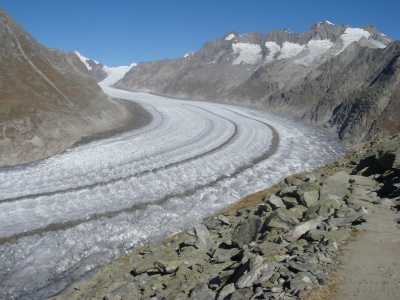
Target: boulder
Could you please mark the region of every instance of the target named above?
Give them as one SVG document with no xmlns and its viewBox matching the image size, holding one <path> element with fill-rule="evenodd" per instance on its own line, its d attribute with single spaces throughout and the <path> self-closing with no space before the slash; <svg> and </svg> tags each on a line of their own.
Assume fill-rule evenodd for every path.
<svg viewBox="0 0 400 300">
<path fill-rule="evenodd" d="M 333 199 L 326 199 L 328 200 L 319 201 L 310 206 L 306 214 L 306 216 L 310 215 L 315 213 L 321 216 L 327 216 L 332 215 L 335 211 L 336 210 L 340 209 L 340 207 L 345 203 L 341 200 Z"/>
<path fill-rule="evenodd" d="M 232 243 L 238 247 L 243 247 L 241 246 L 246 245 L 253 241 L 257 238 L 257 235 L 261 228 L 262 224 L 261 220 L 260 219 L 256 217 L 251 217 L 253 218 L 246 219 L 242 219 L 239 224 L 237 228 L 234 231 L 232 235 Z"/>
<path fill-rule="evenodd" d="M 315 219 L 302 223 L 298 224 L 295 226 L 289 231 L 284 235 L 284 239 L 290 242 L 293 242 L 298 240 L 301 236 L 307 232 L 312 229 L 314 229 L 321 224 L 322 220 L 323 219 Z"/>
<path fill-rule="evenodd" d="M 235 284 L 231 283 L 232 284 L 227 285 L 220 290 L 222 291 L 219 292 L 217 300 L 224 300 L 224 299 L 235 291 L 236 291 Z"/>
<path fill-rule="evenodd" d="M 299 223 L 299 221 L 294 213 L 284 208 L 280 208 L 271 213 L 271 215 L 266 219 L 265 224 L 266 224 L 268 229 L 277 229 L 290 230 L 292 226 Z"/>
<path fill-rule="evenodd" d="M 274 210 L 282 207 L 286 208 L 286 205 L 282 202 L 281 198 L 273 194 L 269 197 L 269 198 L 266 203 L 270 205 Z"/>
<path fill-rule="evenodd" d="M 258 266 L 249 271 L 248 273 L 244 275 L 235 283 L 235 287 L 238 289 L 244 288 L 252 286 L 254 282 L 258 279 L 258 277 L 262 272 L 264 270 L 268 268 L 274 267 L 275 268 L 276 267 L 276 263 L 266 263 Z"/>
<path fill-rule="evenodd" d="M 195 243 L 195 247 L 199 249 L 199 248 L 203 248 L 210 249 L 215 245 L 210 237 L 210 234 L 206 226 L 202 224 L 197 224 L 194 228 L 196 236 L 197 239 Z"/>
</svg>

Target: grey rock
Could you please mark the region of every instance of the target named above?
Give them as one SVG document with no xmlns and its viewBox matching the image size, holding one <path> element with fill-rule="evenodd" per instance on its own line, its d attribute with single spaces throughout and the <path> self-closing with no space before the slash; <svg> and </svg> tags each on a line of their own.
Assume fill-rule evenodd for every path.
<svg viewBox="0 0 400 300">
<path fill-rule="evenodd" d="M 236 285 L 232 283 L 228 285 L 222 288 L 223 289 L 219 292 L 217 300 L 223 300 L 228 296 L 234 292 L 236 290 L 235 286 Z"/>
<path fill-rule="evenodd" d="M 234 231 L 232 235 L 232 243 L 237 246 L 241 247 L 244 245 L 248 244 L 256 239 L 257 235 L 261 228 L 262 224 L 261 220 L 259 218 L 253 217 L 254 218 L 250 218 L 247 220 L 241 220 L 238 226 Z"/>
<path fill-rule="evenodd" d="M 271 213 L 271 215 L 266 219 L 265 223 L 269 229 L 275 229 L 273 228 L 279 229 L 290 230 L 290 228 L 294 225 L 299 223 L 299 221 L 296 217 L 294 213 L 284 208 L 280 208 Z"/>
<path fill-rule="evenodd" d="M 235 284 L 235 286 L 237 289 L 249 287 L 256 281 L 258 277 L 264 269 L 266 269 L 273 263 L 266 263 L 258 266 L 249 271 L 249 272 L 241 277 Z"/>
<path fill-rule="evenodd" d="M 218 217 L 218 221 L 219 220 L 224 224 L 229 226 L 230 224 L 231 226 L 231 223 L 227 217 L 223 215 L 219 215 Z"/>
<path fill-rule="evenodd" d="M 284 235 L 284 237 L 287 241 L 292 242 L 296 241 L 297 240 L 304 234 L 309 231 L 309 230 L 314 229 L 321 224 L 322 220 L 323 219 L 314 219 L 316 220 L 311 220 L 306 222 L 295 225 L 291 230 Z"/>
<path fill-rule="evenodd" d="M 323 183 L 324 185 L 335 186 L 347 185 L 348 184 L 350 179 L 350 175 L 344 171 L 339 171 L 341 172 L 338 172 L 333 175 L 332 175 L 325 179 Z"/>
<path fill-rule="evenodd" d="M 277 196 L 272 194 L 269 198 L 267 202 L 273 209 L 281 208 L 282 207 L 286 208 L 286 205 L 282 202 L 281 198 Z"/>
<path fill-rule="evenodd" d="M 207 228 L 202 224 L 197 224 L 194 228 L 197 239 L 195 243 L 195 247 L 199 249 L 199 248 L 203 248 L 210 249 L 215 245 L 210 237 L 210 234 Z"/>
<path fill-rule="evenodd" d="M 293 197 L 288 197 L 286 196 L 281 199 L 284 204 L 285 204 L 286 208 L 290 209 L 297 206 L 298 204 L 297 199 Z"/>
<path fill-rule="evenodd" d="M 290 287 L 292 290 L 299 289 L 304 289 L 306 286 L 311 285 L 312 285 L 312 282 L 310 278 L 306 276 L 303 276 L 295 278 L 290 281 Z"/>
<path fill-rule="evenodd" d="M 307 207 L 309 207 L 317 201 L 318 201 L 319 197 L 319 191 L 317 190 L 313 190 L 311 191 L 299 191 L 300 201 L 301 204 Z"/>
</svg>

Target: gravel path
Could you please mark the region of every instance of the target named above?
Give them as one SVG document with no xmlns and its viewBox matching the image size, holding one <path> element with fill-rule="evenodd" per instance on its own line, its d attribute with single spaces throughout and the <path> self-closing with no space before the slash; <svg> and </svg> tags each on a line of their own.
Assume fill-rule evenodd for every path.
<svg viewBox="0 0 400 300">
<path fill-rule="evenodd" d="M 396 221 L 400 218 L 399 214 L 394 212 L 387 207 L 382 205 L 376 206 L 375 213 L 371 214 L 368 222 L 361 225 L 356 240 L 348 244 L 344 250 L 345 256 L 342 258 L 343 266 L 339 271 L 337 275 L 341 283 L 337 292 L 335 299 L 361 299 L 366 300 L 371 299 L 400 299 L 400 231 Z"/>
</svg>

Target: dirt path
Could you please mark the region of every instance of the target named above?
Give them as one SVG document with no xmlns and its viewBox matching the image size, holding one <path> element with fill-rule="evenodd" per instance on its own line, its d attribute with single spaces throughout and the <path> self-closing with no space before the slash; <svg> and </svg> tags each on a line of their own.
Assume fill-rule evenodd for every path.
<svg viewBox="0 0 400 300">
<path fill-rule="evenodd" d="M 335 300 L 350 299 L 370 300 L 383 299 L 400 299 L 400 229 L 397 225 L 397 221 L 400 217 L 400 213 L 396 213 L 383 205 L 375 205 L 375 212 L 368 216 L 368 222 L 361 225 L 355 241 L 351 242 L 347 245 L 342 258 L 343 265 L 338 271 L 337 276 L 341 283 L 336 293 Z"/>
</svg>

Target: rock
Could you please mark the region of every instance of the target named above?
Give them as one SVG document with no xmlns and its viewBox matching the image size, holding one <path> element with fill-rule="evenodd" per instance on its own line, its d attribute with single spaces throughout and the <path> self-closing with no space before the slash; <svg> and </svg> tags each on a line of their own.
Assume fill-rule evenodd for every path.
<svg viewBox="0 0 400 300">
<path fill-rule="evenodd" d="M 300 199 L 300 203 L 305 206 L 308 207 L 309 207 L 317 201 L 318 201 L 319 197 L 319 191 L 317 190 L 312 190 L 314 191 L 309 191 L 299 192 Z"/>
<path fill-rule="evenodd" d="M 257 279 L 259 275 L 263 270 L 268 268 L 270 266 L 277 266 L 273 263 L 266 263 L 258 266 L 249 271 L 248 273 L 244 275 L 235 283 L 235 287 L 238 289 L 252 286 L 252 285 Z"/>
<path fill-rule="evenodd" d="M 287 241 L 292 242 L 293 242 L 297 240 L 304 234 L 308 231 L 312 229 L 314 229 L 321 224 L 322 219 L 314 219 L 316 220 L 312 220 L 302 223 L 301 223 L 295 226 L 288 232 L 284 235 L 284 237 Z"/>
<path fill-rule="evenodd" d="M 308 239 L 312 241 L 318 241 L 322 240 L 327 232 L 322 230 L 314 229 L 312 229 L 308 232 L 307 237 Z"/>
<path fill-rule="evenodd" d="M 306 178 L 308 182 L 315 182 L 317 179 L 315 175 L 311 173 L 312 174 L 308 174 L 307 173 Z"/>
<path fill-rule="evenodd" d="M 349 180 L 352 185 L 355 185 L 369 187 L 373 187 L 377 186 L 377 182 L 376 181 L 363 176 L 354 175 L 350 175 L 350 180 Z"/>
<path fill-rule="evenodd" d="M 274 267 L 271 266 L 271 267 L 264 270 L 256 281 L 253 283 L 257 285 L 269 280 L 270 280 L 275 273 Z"/>
<path fill-rule="evenodd" d="M 277 196 L 272 194 L 267 201 L 267 205 L 268 203 L 275 211 L 275 209 L 283 207 L 286 208 L 286 205 L 282 202 L 281 198 Z"/>
<path fill-rule="evenodd" d="M 349 184 L 350 177 L 351 176 L 344 171 L 341 171 L 336 173 L 335 174 L 330 176 L 326 179 L 325 179 L 323 183 L 324 185 L 335 186 L 340 186 Z"/>
<path fill-rule="evenodd" d="M 290 230 L 290 228 L 294 225 L 299 223 L 299 221 L 296 217 L 294 213 L 284 208 L 280 208 L 271 213 L 271 215 L 266 219 L 265 224 L 266 224 L 268 229 L 277 229 Z"/>
<path fill-rule="evenodd" d="M 195 247 L 199 249 L 199 248 L 203 248 L 210 249 L 215 245 L 210 237 L 210 234 L 208 230 L 205 225 L 201 224 L 197 224 L 194 228 L 197 239 L 195 243 Z"/>
<path fill-rule="evenodd" d="M 261 228 L 262 224 L 261 220 L 258 218 L 254 217 L 246 220 L 241 220 L 238 226 L 234 231 L 232 235 L 232 243 L 238 247 L 240 248 L 244 245 L 248 244 L 253 241 L 257 238 L 257 235 Z"/>
<path fill-rule="evenodd" d="M 283 246 L 276 243 L 268 242 L 264 242 L 259 244 L 258 244 L 252 248 L 252 251 L 256 253 L 258 253 L 264 256 L 264 257 L 268 257 L 272 256 L 277 255 L 279 254 L 279 250 L 283 248 Z"/>
<path fill-rule="evenodd" d="M 294 214 L 296 218 L 301 219 L 302 219 L 304 214 L 308 209 L 308 208 L 302 205 L 299 205 L 289 209 L 289 211 L 290 211 Z"/>
<path fill-rule="evenodd" d="M 288 197 L 286 196 L 282 198 L 282 201 L 288 209 L 295 207 L 299 204 L 298 203 L 296 199 L 297 198 L 292 197 Z"/>
<path fill-rule="evenodd" d="M 294 194 L 297 190 L 297 186 L 287 186 L 289 187 L 285 187 L 281 189 L 280 194 L 282 196 L 290 196 L 294 195 Z"/>
<path fill-rule="evenodd" d="M 177 259 L 178 255 L 174 252 L 170 253 L 164 253 L 162 252 L 144 259 L 139 260 L 135 260 L 133 264 L 132 265 L 132 271 L 134 275 L 139 275 L 145 272 L 153 271 L 156 272 L 158 271 L 154 264 L 156 261 L 165 260 L 173 260 Z"/>
<path fill-rule="evenodd" d="M 124 296 L 131 294 L 134 294 L 138 289 L 139 291 L 139 283 L 137 282 L 130 282 L 126 284 L 119 287 L 111 292 L 109 292 L 105 295 L 104 299 L 109 300 L 113 300 L 125 298 Z"/>
<path fill-rule="evenodd" d="M 208 300 L 215 299 L 215 293 L 213 292 L 209 289 L 207 284 L 203 282 L 203 283 L 198 284 L 191 290 L 190 295 L 190 299 L 203 300 Z"/>
<path fill-rule="evenodd" d="M 220 221 L 217 219 L 209 219 L 202 223 L 208 228 L 206 229 L 213 230 L 217 230 L 221 228 L 221 221 Z"/>
<path fill-rule="evenodd" d="M 233 292 L 230 300 L 245 300 L 250 299 L 253 294 L 254 294 L 253 290 L 249 288 L 244 288 L 246 289 L 240 289 Z"/>
<path fill-rule="evenodd" d="M 296 263 L 292 261 L 289 265 L 290 267 L 291 268 L 297 271 L 304 272 L 309 271 L 311 267 L 311 265 L 306 263 Z"/>
<path fill-rule="evenodd" d="M 250 270 L 254 268 L 263 263 L 265 258 L 259 255 L 257 255 L 255 256 L 251 258 L 250 257 L 249 266 Z"/>
<path fill-rule="evenodd" d="M 230 224 L 231 226 L 231 223 L 227 217 L 223 215 L 219 215 L 218 217 L 218 221 L 219 220 L 224 224 L 229 226 Z"/>
<path fill-rule="evenodd" d="M 340 207 L 345 203 L 341 200 L 331 199 L 326 199 L 328 200 L 319 201 L 310 206 L 306 214 L 306 216 L 311 214 L 316 213 L 321 216 L 327 216 L 332 215 L 335 211 L 336 210 L 340 209 Z"/>
<path fill-rule="evenodd" d="M 174 260 L 162 260 L 154 262 L 154 266 L 160 271 L 160 273 L 166 274 L 170 274 L 175 272 L 182 263 L 182 261 L 178 259 Z"/>
<path fill-rule="evenodd" d="M 228 296 L 234 292 L 236 290 L 235 286 L 236 285 L 232 283 L 228 285 L 222 288 L 223 289 L 219 292 L 217 300 L 223 300 Z"/>
<path fill-rule="evenodd" d="M 235 248 L 229 249 L 224 249 L 218 248 L 213 255 L 213 260 L 217 263 L 221 263 L 226 262 L 231 260 L 231 258 L 239 253 L 239 249 Z"/>
<path fill-rule="evenodd" d="M 303 276 L 295 278 L 290 281 L 290 288 L 293 290 L 299 289 L 299 290 L 303 289 L 307 286 L 312 285 L 312 282 L 310 278 L 306 276 Z"/>
</svg>

